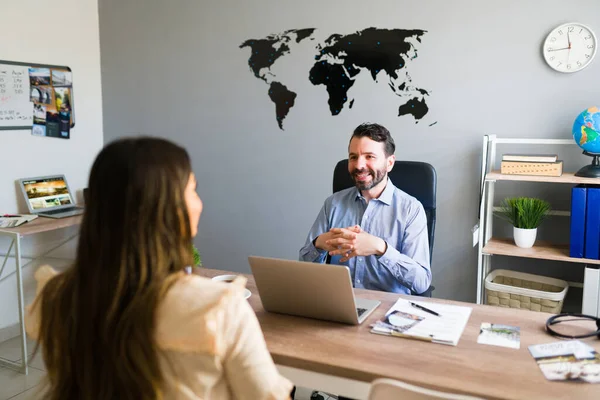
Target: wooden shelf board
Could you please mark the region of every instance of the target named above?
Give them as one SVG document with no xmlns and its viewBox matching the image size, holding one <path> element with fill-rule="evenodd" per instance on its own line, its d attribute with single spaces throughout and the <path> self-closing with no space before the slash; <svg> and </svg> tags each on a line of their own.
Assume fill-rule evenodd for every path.
<svg viewBox="0 0 600 400">
<path fill-rule="evenodd" d="M 489 255 L 499 255 L 550 260 L 589 264 L 600 264 L 600 260 L 596 260 L 583 258 L 573 258 L 569 256 L 569 246 L 561 244 L 553 244 L 548 242 L 536 241 L 534 247 L 527 249 L 517 247 L 512 239 L 505 239 L 491 238 L 483 249 L 483 253 Z"/>
<path fill-rule="evenodd" d="M 496 181 L 500 180 L 511 181 L 536 182 L 558 183 L 575 184 L 596 184 L 600 185 L 600 178 L 587 178 L 574 176 L 574 173 L 563 173 L 560 177 L 550 176 L 518 175 L 506 174 L 502 174 L 497 170 L 486 173 L 486 181 Z"/>
</svg>

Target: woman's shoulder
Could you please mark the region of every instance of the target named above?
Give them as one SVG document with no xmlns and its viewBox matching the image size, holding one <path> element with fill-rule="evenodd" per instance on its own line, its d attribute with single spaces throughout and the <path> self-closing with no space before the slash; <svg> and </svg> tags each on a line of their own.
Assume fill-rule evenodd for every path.
<svg viewBox="0 0 600 400">
<path fill-rule="evenodd" d="M 47 283 L 47 282 L 59 273 L 49 265 L 43 265 L 36 270 L 34 277 L 37 283 L 37 289 L 39 293 Z"/>
<path fill-rule="evenodd" d="M 183 314 L 196 313 L 221 307 L 231 298 L 242 296 L 246 282 L 246 278 L 239 276 L 232 283 L 227 283 L 216 281 L 198 275 L 191 274 L 187 275 L 183 275 L 176 280 L 169 289 L 159 307 L 159 309 L 169 313 L 181 313 Z"/>
<path fill-rule="evenodd" d="M 221 328 L 232 303 L 240 303 L 244 301 L 243 293 L 246 281 L 245 277 L 239 277 L 234 281 L 230 283 L 217 282 L 197 275 L 181 275 L 172 285 L 159 305 L 157 311 L 157 323 L 156 336 L 159 347 L 165 350 L 186 351 L 209 353 L 215 355 L 222 354 L 225 350 L 225 344 L 219 340 Z"/>
<path fill-rule="evenodd" d="M 39 304 L 42 291 L 49 281 L 59 273 L 48 265 L 43 265 L 34 272 L 34 277 L 37 283 L 36 294 L 33 302 L 26 307 L 25 320 L 26 332 L 32 337 L 37 339 L 39 332 L 41 317 L 41 310 Z"/>
</svg>

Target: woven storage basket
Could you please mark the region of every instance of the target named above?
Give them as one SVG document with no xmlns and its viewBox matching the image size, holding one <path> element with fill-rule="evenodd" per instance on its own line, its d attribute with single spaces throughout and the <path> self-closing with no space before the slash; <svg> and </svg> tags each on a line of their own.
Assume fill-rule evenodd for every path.
<svg viewBox="0 0 600 400">
<path fill-rule="evenodd" d="M 568 290 L 568 283 L 562 280 L 530 274 L 513 271 L 499 269 L 491 272 L 485 279 L 485 284 L 487 304 L 501 307 L 525 309 L 556 314 L 561 312 L 564 299 Z"/>
</svg>

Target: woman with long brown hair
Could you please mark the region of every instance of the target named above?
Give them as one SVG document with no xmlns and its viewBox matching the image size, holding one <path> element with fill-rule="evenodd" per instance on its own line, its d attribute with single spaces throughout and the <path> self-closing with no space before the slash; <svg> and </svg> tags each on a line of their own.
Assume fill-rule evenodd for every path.
<svg viewBox="0 0 600 400">
<path fill-rule="evenodd" d="M 203 206 L 196 192 L 196 183 L 187 151 L 163 138 L 136 138 L 116 141 L 106 146 L 95 160 L 89 178 L 87 201 L 74 265 L 60 275 L 46 265 L 37 271 L 38 293 L 26 315 L 27 333 L 39 341 L 48 374 L 43 397 L 48 400 L 229 399 L 288 399 L 293 384 L 279 375 L 268 352 L 255 315 L 243 296 L 243 277 L 227 284 L 184 273 L 184 268 L 192 263 L 191 245 Z"/>
</svg>

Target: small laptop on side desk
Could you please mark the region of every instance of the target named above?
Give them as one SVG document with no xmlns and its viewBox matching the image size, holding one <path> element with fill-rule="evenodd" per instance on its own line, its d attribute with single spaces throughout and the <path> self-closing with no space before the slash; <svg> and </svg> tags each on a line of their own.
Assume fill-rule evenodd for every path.
<svg viewBox="0 0 600 400">
<path fill-rule="evenodd" d="M 357 325 L 361 323 L 380 305 L 379 301 L 356 298 L 354 296 L 349 269 L 345 266 L 334 265 L 249 256 L 249 262 L 263 306 L 266 311 Z"/>
<path fill-rule="evenodd" d="M 19 184 L 30 213 L 45 217 L 54 218 L 63 218 L 78 215 L 83 213 L 84 209 L 75 205 L 74 197 L 69 187 L 66 179 L 64 175 L 53 175 L 49 176 L 19 179 Z"/>
</svg>

